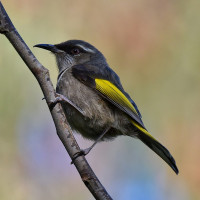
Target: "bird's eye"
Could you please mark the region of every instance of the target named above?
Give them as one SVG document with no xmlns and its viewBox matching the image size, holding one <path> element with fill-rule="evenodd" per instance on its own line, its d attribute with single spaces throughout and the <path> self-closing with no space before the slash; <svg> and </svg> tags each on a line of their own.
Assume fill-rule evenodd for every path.
<svg viewBox="0 0 200 200">
<path fill-rule="evenodd" d="M 80 52 L 81 51 L 77 48 L 73 48 L 71 51 L 72 54 L 75 55 L 79 54 Z"/>
</svg>

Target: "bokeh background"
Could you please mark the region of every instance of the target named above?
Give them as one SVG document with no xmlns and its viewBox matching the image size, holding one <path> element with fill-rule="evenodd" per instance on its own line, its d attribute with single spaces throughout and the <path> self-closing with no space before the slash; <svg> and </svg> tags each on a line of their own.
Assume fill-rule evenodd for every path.
<svg viewBox="0 0 200 200">
<path fill-rule="evenodd" d="M 108 1 L 88 0 L 83 1 L 61 0 L 52 1 L 46 0 L 3 0 L 2 2 L 18 31 L 42 64 L 48 68 L 54 84 L 56 84 L 57 71 L 54 57 L 49 52 L 34 48 L 33 45 L 40 43 L 57 43 L 71 39 L 82 39 L 91 43 L 103 52 L 112 68 L 120 75 L 123 86 L 136 102 L 143 116 L 143 120 L 151 133 L 170 150 L 175 158 L 180 171 L 178 176 L 155 154 L 139 141 L 126 137 L 120 137 L 111 142 L 101 143 L 86 157 L 97 175 L 113 198 L 119 200 L 152 200 L 192 200 L 200 199 L 200 74 L 200 16 L 198 0 L 167 0 L 112 0 Z M 85 187 L 73 165 L 70 165 L 69 157 L 57 136 L 49 111 L 37 82 L 6 38 L 0 34 L 0 199 L 31 200 L 56 199 L 83 200 L 94 199 Z M 76 136 L 81 147 L 85 148 L 89 146 L 91 142 Z"/>
</svg>

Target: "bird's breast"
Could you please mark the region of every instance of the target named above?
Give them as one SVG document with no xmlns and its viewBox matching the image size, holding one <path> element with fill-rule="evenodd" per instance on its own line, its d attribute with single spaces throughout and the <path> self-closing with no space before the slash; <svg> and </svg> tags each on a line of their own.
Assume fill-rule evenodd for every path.
<svg viewBox="0 0 200 200">
<path fill-rule="evenodd" d="M 98 129 L 102 131 L 104 127 L 111 126 L 114 122 L 114 115 L 112 109 L 110 109 L 108 102 L 105 102 L 103 98 L 94 90 L 85 85 L 75 78 L 72 74 L 70 70 L 68 70 L 62 74 L 58 80 L 56 91 L 61 94 L 65 96 L 84 112 L 84 116 L 71 106 L 66 104 L 63 106 L 69 121 L 72 126 L 80 132 L 83 132 L 83 129 L 87 128 L 88 130 L 91 126 L 92 129 Z M 87 125 L 89 127 L 86 127 L 86 123 Z"/>
</svg>

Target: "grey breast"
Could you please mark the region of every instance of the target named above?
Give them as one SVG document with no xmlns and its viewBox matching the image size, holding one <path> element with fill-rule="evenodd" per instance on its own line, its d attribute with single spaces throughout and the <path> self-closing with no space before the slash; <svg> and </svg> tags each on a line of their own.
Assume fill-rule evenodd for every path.
<svg viewBox="0 0 200 200">
<path fill-rule="evenodd" d="M 84 116 L 71 106 L 67 104 L 63 104 L 63 107 L 66 113 L 67 118 L 72 128 L 79 132 L 81 132 L 84 136 L 89 138 L 95 135 L 99 135 L 108 126 L 112 127 L 114 123 L 114 114 L 112 110 L 109 106 L 109 103 L 105 102 L 103 98 L 92 89 L 85 85 L 72 76 L 71 69 L 68 69 L 59 77 L 56 91 L 61 94 L 67 97 L 71 101 L 78 107 L 82 109 L 84 113 Z"/>
</svg>

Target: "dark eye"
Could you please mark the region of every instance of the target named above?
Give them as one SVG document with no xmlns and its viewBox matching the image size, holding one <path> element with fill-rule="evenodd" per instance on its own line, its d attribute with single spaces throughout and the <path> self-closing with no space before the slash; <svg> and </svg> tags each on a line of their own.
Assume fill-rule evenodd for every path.
<svg viewBox="0 0 200 200">
<path fill-rule="evenodd" d="M 72 55 L 76 55 L 80 53 L 80 50 L 77 48 L 73 48 L 71 51 Z"/>
</svg>

